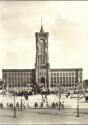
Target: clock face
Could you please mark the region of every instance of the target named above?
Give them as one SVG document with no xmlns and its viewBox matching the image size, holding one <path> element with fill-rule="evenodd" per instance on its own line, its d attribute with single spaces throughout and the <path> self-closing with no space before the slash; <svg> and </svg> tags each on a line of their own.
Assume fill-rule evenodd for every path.
<svg viewBox="0 0 88 125">
<path fill-rule="evenodd" d="M 43 41 L 44 40 L 40 39 L 40 43 L 43 43 Z"/>
</svg>

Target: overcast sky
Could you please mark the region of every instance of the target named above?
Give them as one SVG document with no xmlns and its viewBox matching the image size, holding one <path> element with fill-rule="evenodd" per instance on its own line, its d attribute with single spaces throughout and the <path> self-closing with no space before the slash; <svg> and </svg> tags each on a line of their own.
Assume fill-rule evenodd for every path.
<svg viewBox="0 0 88 125">
<path fill-rule="evenodd" d="M 30 2 L 26 1 L 19 1 L 21 2 L 13 1 L 14 2 L 8 1 L 0 1 L 0 79 L 2 76 L 2 69 L 7 68 L 26 68 L 24 69 L 30 68 L 34 68 L 36 51 L 35 42 L 35 32 L 39 32 L 40 28 L 41 20 L 42 17 L 43 23 L 44 31 L 49 32 L 49 57 L 50 67 L 53 68 L 83 68 L 83 79 L 87 79 L 88 77 L 88 2 L 86 1 L 67 1 L 69 2 L 61 1 L 63 2 L 55 1 L 57 2 L 51 1 L 43 1 L 38 2 L 32 1 Z"/>
</svg>

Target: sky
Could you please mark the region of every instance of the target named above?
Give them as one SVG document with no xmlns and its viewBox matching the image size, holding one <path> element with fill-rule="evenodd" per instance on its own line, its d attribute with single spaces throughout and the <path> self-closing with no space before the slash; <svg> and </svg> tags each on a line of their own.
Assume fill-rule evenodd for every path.
<svg viewBox="0 0 88 125">
<path fill-rule="evenodd" d="M 83 68 L 83 79 L 88 79 L 88 2 L 86 1 L 11 1 L 0 1 L 0 78 L 2 78 L 2 69 L 8 68 L 17 69 L 27 69 L 34 68 L 35 66 L 36 46 L 35 48 L 36 43 L 35 38 L 35 32 L 39 32 L 40 31 L 41 21 L 41 17 L 42 19 L 43 27 L 45 32 L 49 32 L 49 58 L 50 68 Z"/>
</svg>

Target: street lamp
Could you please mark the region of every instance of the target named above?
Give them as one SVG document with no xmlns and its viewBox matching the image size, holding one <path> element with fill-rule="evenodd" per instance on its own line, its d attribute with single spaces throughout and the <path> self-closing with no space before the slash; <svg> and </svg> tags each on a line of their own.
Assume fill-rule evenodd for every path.
<svg viewBox="0 0 88 125">
<path fill-rule="evenodd" d="M 15 101 L 15 94 L 14 96 L 14 117 L 13 115 L 14 119 L 16 116 L 16 112 Z"/>
<path fill-rule="evenodd" d="M 3 88 L 2 87 L 3 90 L 3 94 L 5 91 L 5 83 L 6 81 L 4 77 L 2 86 Z"/>
<path fill-rule="evenodd" d="M 78 89 L 78 93 L 77 102 L 77 117 L 79 117 L 79 91 Z"/>
<path fill-rule="evenodd" d="M 60 84 L 59 86 L 59 91 L 58 89 L 59 97 L 59 111 L 60 109 L 60 97 L 61 99 L 60 90 Z"/>
<path fill-rule="evenodd" d="M 21 96 L 21 112 L 22 110 L 22 94 Z"/>
<path fill-rule="evenodd" d="M 7 71 L 7 93 L 9 89 L 9 82 L 8 77 L 9 79 L 8 72 L 8 68 Z"/>
<path fill-rule="evenodd" d="M 77 117 L 79 117 L 79 82 L 80 82 L 79 77 L 77 81 L 78 81 L 77 89 L 78 89 L 78 96 L 77 96 Z M 78 76 L 77 76 L 78 77 Z"/>
</svg>

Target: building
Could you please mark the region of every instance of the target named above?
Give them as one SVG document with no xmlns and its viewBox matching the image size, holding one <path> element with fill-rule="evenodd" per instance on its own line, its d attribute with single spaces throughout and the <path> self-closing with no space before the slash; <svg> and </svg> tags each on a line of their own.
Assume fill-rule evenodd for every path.
<svg viewBox="0 0 88 125">
<path fill-rule="evenodd" d="M 28 91 L 29 88 L 30 90 L 30 83 L 34 83 L 35 77 L 35 70 L 33 69 L 2 69 L 2 73 L 3 71 L 2 75 L 4 84 L 4 88 L 10 91 L 18 91 L 16 92 L 24 91 Z"/>
<path fill-rule="evenodd" d="M 28 88 L 28 84 L 35 83 L 40 86 L 43 85 L 45 89 L 48 89 L 52 91 L 56 91 L 60 88 L 64 90 L 77 89 L 77 85 L 78 83 L 82 83 L 82 68 L 63 69 L 50 69 L 49 59 L 48 52 L 48 38 L 49 34 L 48 32 L 44 32 L 42 24 L 41 27 L 40 32 L 36 32 L 35 34 L 36 44 L 36 56 L 35 65 L 35 69 L 3 69 L 2 72 L 2 76 L 4 84 L 5 89 L 19 91 L 27 90 Z"/>
<path fill-rule="evenodd" d="M 64 91 L 74 90 L 72 89 L 76 90 L 79 83 L 80 83 L 81 87 L 82 85 L 82 68 L 73 68 L 69 69 L 50 69 L 50 87 L 52 91 L 55 91 L 59 89 L 57 88 L 60 88 Z"/>
</svg>

